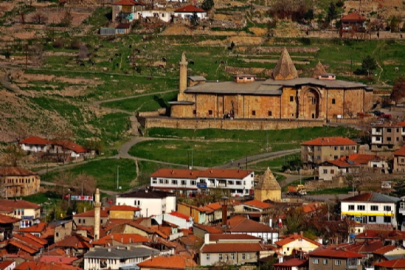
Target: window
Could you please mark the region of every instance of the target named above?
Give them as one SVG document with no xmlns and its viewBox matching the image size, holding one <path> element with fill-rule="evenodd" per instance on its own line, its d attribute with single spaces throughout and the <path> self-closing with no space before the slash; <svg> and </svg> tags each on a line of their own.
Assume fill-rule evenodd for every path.
<svg viewBox="0 0 405 270">
<path fill-rule="evenodd" d="M 333 97 L 332 102 L 332 104 L 336 104 L 336 101 Z"/>
<path fill-rule="evenodd" d="M 56 237 L 59 237 L 59 233 L 57 231 L 56 233 Z"/>
<path fill-rule="evenodd" d="M 228 181 L 229 186 L 230 185 L 234 185 L 234 181 Z"/>
<path fill-rule="evenodd" d="M 83 219 L 83 224 L 85 224 L 86 223 L 86 219 Z"/>
<path fill-rule="evenodd" d="M 181 180 L 181 185 L 186 185 L 186 180 Z"/>
<path fill-rule="evenodd" d="M 376 137 L 376 141 L 381 141 L 381 137 Z"/>
<path fill-rule="evenodd" d="M 391 137 L 387 137 L 387 141 L 391 141 Z"/>
<path fill-rule="evenodd" d="M 327 174 L 327 169 L 324 169 L 323 172 L 325 174 Z"/>
<path fill-rule="evenodd" d="M 193 114 L 195 115 L 196 114 L 196 110 L 193 110 Z"/>
<path fill-rule="evenodd" d="M 340 150 L 344 150 L 344 146 L 342 146 L 341 145 Z"/>
<path fill-rule="evenodd" d="M 291 248 L 287 247 L 287 251 L 291 250 L 289 249 Z"/>
<path fill-rule="evenodd" d="M 335 265 L 341 265 L 341 260 L 335 260 Z"/>
<path fill-rule="evenodd" d="M 169 180 L 165 180 L 165 184 L 169 184 Z"/>
<path fill-rule="evenodd" d="M 231 259 L 234 260 L 235 258 L 235 253 L 231 253 Z"/>
<path fill-rule="evenodd" d="M 251 258 L 251 254 L 249 252 L 247 255 L 247 259 L 250 259 Z"/>
<path fill-rule="evenodd" d="M 396 141 L 399 141 L 399 137 L 396 137 Z"/>
<path fill-rule="evenodd" d="M 404 158 L 401 158 L 401 162 L 402 164 L 405 160 Z"/>
<path fill-rule="evenodd" d="M 81 223 L 81 219 L 80 220 L 79 218 L 78 223 Z"/>
<path fill-rule="evenodd" d="M 391 206 L 384 206 L 384 211 L 391 211 Z"/>
<path fill-rule="evenodd" d="M 317 159 L 320 160 L 322 158 L 319 156 L 317 156 Z"/>
<path fill-rule="evenodd" d="M 389 216 L 384 216 L 384 223 L 391 223 L 391 217 Z"/>
<path fill-rule="evenodd" d="M 196 184 L 195 181 L 191 181 L 191 185 L 195 185 Z"/>
<path fill-rule="evenodd" d="M 376 216 L 369 216 L 368 219 L 369 222 L 376 222 Z"/>
<path fill-rule="evenodd" d="M 268 116 L 272 116 L 272 111 L 268 111 Z"/>
<path fill-rule="evenodd" d="M 293 102 L 294 101 L 294 97 L 292 96 L 290 96 L 290 102 Z"/>
<path fill-rule="evenodd" d="M 329 172 L 332 174 L 334 174 L 334 170 L 333 169 Z"/>
<path fill-rule="evenodd" d="M 391 128 L 387 128 L 387 132 L 390 133 L 391 133 Z"/>
<path fill-rule="evenodd" d="M 352 150 L 356 150 L 356 146 L 352 146 Z"/>
<path fill-rule="evenodd" d="M 242 181 L 236 181 L 236 185 L 242 185 Z"/>
<path fill-rule="evenodd" d="M 336 155 L 335 154 L 334 159 L 338 159 L 338 156 Z"/>
<path fill-rule="evenodd" d="M 321 147 L 317 147 L 317 151 L 321 151 Z"/>
<path fill-rule="evenodd" d="M 334 150 L 338 150 L 338 146 L 337 148 L 335 145 Z"/>
<path fill-rule="evenodd" d="M 178 181 L 176 180 L 172 180 L 172 184 L 177 185 Z"/>
<path fill-rule="evenodd" d="M 372 210 L 370 211 L 378 211 L 378 206 L 376 205 L 371 205 L 370 209 Z"/>
<path fill-rule="evenodd" d="M 159 183 L 162 184 L 163 184 L 163 179 L 159 179 Z"/>
<path fill-rule="evenodd" d="M 210 254 L 206 254 L 206 260 L 210 260 Z"/>
<path fill-rule="evenodd" d="M 357 208 L 357 210 L 365 210 L 365 205 L 358 205 Z"/>
<path fill-rule="evenodd" d="M 256 111 L 254 110 L 252 110 L 252 115 L 255 116 L 256 115 Z"/>
<path fill-rule="evenodd" d="M 323 263 L 324 265 L 328 264 L 328 260 L 327 259 L 323 259 Z"/>
<path fill-rule="evenodd" d="M 212 112 L 214 111 L 210 110 L 208 112 L 209 115 L 212 115 L 214 113 Z"/>
<path fill-rule="evenodd" d="M 350 210 L 355 210 L 355 209 L 354 205 L 349 205 L 348 208 Z"/>
<path fill-rule="evenodd" d="M 313 259 L 313 264 L 319 264 L 319 259 Z"/>
<path fill-rule="evenodd" d="M 246 257 L 244 252 L 243 254 L 242 252 L 242 260 L 245 260 L 245 256 Z"/>
</svg>

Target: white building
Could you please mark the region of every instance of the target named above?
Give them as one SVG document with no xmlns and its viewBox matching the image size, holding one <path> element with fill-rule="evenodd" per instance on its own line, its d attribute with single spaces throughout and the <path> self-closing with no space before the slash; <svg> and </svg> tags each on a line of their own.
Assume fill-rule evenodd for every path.
<svg viewBox="0 0 405 270">
<path fill-rule="evenodd" d="M 189 229 L 193 227 L 194 222 L 192 217 L 188 217 L 184 215 L 180 214 L 176 212 L 171 212 L 173 213 L 170 213 L 159 215 L 154 216 L 153 219 L 160 225 L 165 221 L 173 224 L 178 226 L 179 229 Z"/>
<path fill-rule="evenodd" d="M 84 255 L 84 269 L 87 270 L 112 269 L 136 269 L 137 264 L 154 256 L 159 255 L 159 251 L 145 246 L 117 246 L 113 247 L 109 247 L 105 248 L 103 247 L 91 248 L 89 252 Z"/>
<path fill-rule="evenodd" d="M 22 150 L 26 151 L 35 152 L 47 152 L 51 147 L 53 143 L 53 142 L 47 140 L 39 137 L 33 136 L 31 136 L 19 142 L 19 144 Z"/>
<path fill-rule="evenodd" d="M 151 175 L 151 185 L 154 189 L 175 191 L 176 190 L 184 191 L 187 193 L 192 193 L 214 188 L 228 189 L 232 196 L 246 196 L 250 194 L 254 186 L 254 172 L 250 170 L 226 169 L 208 169 L 204 171 L 181 169 L 160 169 Z"/>
<path fill-rule="evenodd" d="M 355 196 L 351 197 L 341 200 L 341 213 L 342 219 L 345 215 L 359 223 L 366 224 L 376 224 L 387 225 L 397 227 L 397 207 L 398 203 L 402 199 L 378 193 L 365 193 Z"/>
<path fill-rule="evenodd" d="M 201 20 L 203 20 L 207 18 L 207 11 L 204 10 L 193 5 L 188 5 L 186 6 L 185 6 L 175 10 L 174 13 L 176 17 L 179 17 L 185 19 L 190 19 L 195 15 Z"/>
<path fill-rule="evenodd" d="M 146 189 L 147 190 L 140 190 L 128 193 L 125 193 L 117 196 L 116 203 L 118 205 L 127 205 L 141 208 L 141 215 L 144 217 L 148 217 L 154 215 L 159 215 L 172 212 L 176 210 L 176 198 L 175 194 L 171 193 Z"/>
</svg>

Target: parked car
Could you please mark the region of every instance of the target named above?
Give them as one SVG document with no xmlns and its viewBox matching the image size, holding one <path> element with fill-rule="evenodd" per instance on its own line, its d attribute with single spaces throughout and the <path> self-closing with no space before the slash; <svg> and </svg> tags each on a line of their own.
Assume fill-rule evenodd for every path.
<svg viewBox="0 0 405 270">
<path fill-rule="evenodd" d="M 393 115 L 384 113 L 382 114 L 378 117 L 379 119 L 382 118 L 386 119 L 390 119 L 393 117 L 391 116 Z"/>
<path fill-rule="evenodd" d="M 377 110 L 372 112 L 375 116 L 379 116 L 383 114 L 383 112 Z"/>
</svg>

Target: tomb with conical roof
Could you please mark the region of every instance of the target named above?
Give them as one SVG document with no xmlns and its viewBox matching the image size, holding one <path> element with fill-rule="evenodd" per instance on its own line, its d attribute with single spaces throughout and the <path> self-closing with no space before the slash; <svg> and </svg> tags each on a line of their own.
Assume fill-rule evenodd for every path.
<svg viewBox="0 0 405 270">
<path fill-rule="evenodd" d="M 273 71 L 273 79 L 278 80 L 288 80 L 298 78 L 298 74 L 294 64 L 286 48 L 284 47 L 281 55 L 278 61 L 276 66 Z"/>
<path fill-rule="evenodd" d="M 260 178 L 258 183 L 255 188 L 254 192 L 254 196 L 255 200 L 264 201 L 268 200 L 275 201 L 281 201 L 281 187 L 274 176 L 270 169 L 271 168 L 267 168 L 263 175 Z"/>
<path fill-rule="evenodd" d="M 320 61 L 318 61 L 317 65 L 315 67 L 311 77 L 317 79 L 319 78 L 319 76 L 326 73 L 326 71 L 324 67 Z"/>
</svg>

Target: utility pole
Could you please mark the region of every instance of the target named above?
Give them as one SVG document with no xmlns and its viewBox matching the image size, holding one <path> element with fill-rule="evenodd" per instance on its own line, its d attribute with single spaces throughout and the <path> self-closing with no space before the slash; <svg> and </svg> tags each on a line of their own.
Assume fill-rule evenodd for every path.
<svg viewBox="0 0 405 270">
<path fill-rule="evenodd" d="M 119 188 L 119 164 L 117 167 L 117 191 Z"/>
</svg>

